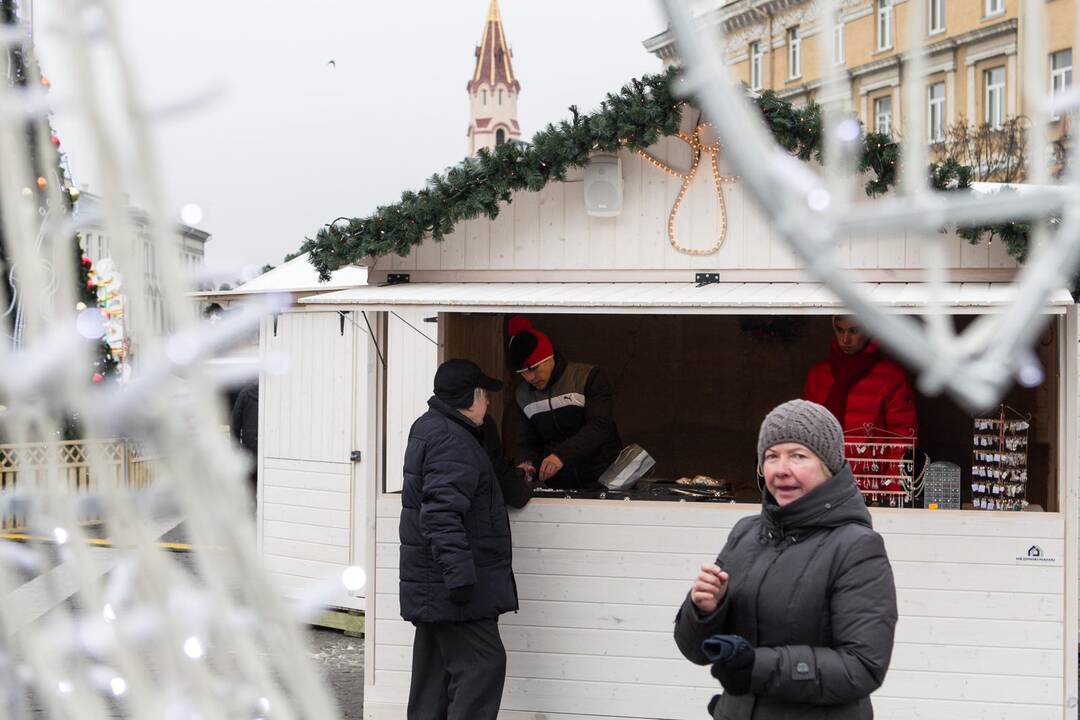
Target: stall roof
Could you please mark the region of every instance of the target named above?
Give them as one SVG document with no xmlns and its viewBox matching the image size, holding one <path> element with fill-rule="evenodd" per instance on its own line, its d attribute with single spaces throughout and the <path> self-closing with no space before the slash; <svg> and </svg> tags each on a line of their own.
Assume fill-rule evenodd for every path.
<svg viewBox="0 0 1080 720">
<path fill-rule="evenodd" d="M 220 298 L 224 299 L 257 294 L 282 293 L 318 293 L 364 285 L 367 281 L 367 268 L 349 265 L 334 271 L 328 281 L 320 282 L 317 271 L 308 260 L 309 253 L 305 253 L 274 268 L 231 290 L 190 293 L 194 297 L 203 297 L 209 299 Z"/>
<path fill-rule="evenodd" d="M 300 302 L 307 305 L 362 306 L 374 310 L 417 309 L 452 312 L 482 312 L 537 311 L 563 313 L 597 311 L 633 314 L 645 313 L 662 314 L 715 312 L 752 314 L 756 313 L 827 314 L 842 309 L 841 303 L 826 286 L 816 283 L 780 282 L 743 283 L 727 282 L 700 286 L 690 283 L 479 283 L 413 283 L 360 287 L 307 297 Z M 952 283 L 947 285 L 944 297 L 947 308 L 956 314 L 987 312 L 1011 303 L 1016 287 L 1008 283 Z M 870 283 L 865 285 L 880 305 L 900 310 L 924 307 L 928 300 L 927 285 L 919 283 Z M 1061 313 L 1074 301 L 1066 289 L 1051 293 L 1047 312 Z"/>
</svg>

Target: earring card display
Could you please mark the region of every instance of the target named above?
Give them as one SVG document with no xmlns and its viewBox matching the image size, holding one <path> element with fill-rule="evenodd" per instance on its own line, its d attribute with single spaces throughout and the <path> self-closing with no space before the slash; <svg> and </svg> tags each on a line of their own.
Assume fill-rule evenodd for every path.
<svg viewBox="0 0 1080 720">
<path fill-rule="evenodd" d="M 916 437 L 898 435 L 873 426 L 845 432 L 844 451 L 861 492 L 868 505 L 892 507 L 902 507 L 913 499 L 913 484 Z"/>
<path fill-rule="evenodd" d="M 1026 499 L 1028 475 L 1028 437 L 1030 426 L 1030 416 L 1024 416 L 1003 404 L 996 417 L 974 417 L 973 458 L 971 478 L 972 499 L 975 509 L 1021 511 L 1029 504 Z"/>
<path fill-rule="evenodd" d="M 936 461 L 928 465 L 924 483 L 924 506 L 928 509 L 961 509 L 961 467 L 954 463 L 943 461 Z"/>
</svg>

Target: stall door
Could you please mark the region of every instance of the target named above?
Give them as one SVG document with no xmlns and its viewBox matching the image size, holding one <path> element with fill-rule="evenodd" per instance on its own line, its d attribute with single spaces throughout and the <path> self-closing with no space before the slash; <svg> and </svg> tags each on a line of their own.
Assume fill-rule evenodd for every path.
<svg viewBox="0 0 1080 720">
<path fill-rule="evenodd" d="M 386 492 L 400 492 L 403 481 L 403 458 L 410 428 L 417 417 L 427 410 L 427 401 L 432 395 L 434 375 L 439 359 L 437 315 L 433 312 L 398 310 L 387 315 L 387 419 Z"/>
<path fill-rule="evenodd" d="M 263 320 L 260 348 L 269 368 L 262 372 L 260 396 L 260 474 L 258 500 L 259 539 L 264 564 L 286 596 L 294 598 L 321 596 L 328 605 L 362 609 L 362 593 L 347 593 L 342 585 L 330 585 L 349 564 L 364 565 L 364 497 L 361 464 L 369 459 L 363 448 L 354 447 L 366 434 L 367 398 L 367 333 L 356 327 L 352 314 L 333 311 L 298 311 Z"/>
</svg>

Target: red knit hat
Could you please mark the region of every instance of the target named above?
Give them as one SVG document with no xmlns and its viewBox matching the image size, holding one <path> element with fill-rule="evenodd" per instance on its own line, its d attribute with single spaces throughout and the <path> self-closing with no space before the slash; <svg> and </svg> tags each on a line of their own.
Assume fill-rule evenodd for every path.
<svg viewBox="0 0 1080 720">
<path fill-rule="evenodd" d="M 509 320 L 507 331 L 510 338 L 507 347 L 507 361 L 511 371 L 520 372 L 554 356 L 554 349 L 548 337 L 540 331 L 534 329 L 528 319 L 522 316 L 514 316 Z"/>
</svg>

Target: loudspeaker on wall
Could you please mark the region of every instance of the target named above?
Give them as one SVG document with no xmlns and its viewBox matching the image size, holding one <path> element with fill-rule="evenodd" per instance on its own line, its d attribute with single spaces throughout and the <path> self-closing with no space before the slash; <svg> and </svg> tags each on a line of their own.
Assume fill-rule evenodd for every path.
<svg viewBox="0 0 1080 720">
<path fill-rule="evenodd" d="M 584 192 L 585 208 L 588 215 L 598 217 L 610 217 L 617 216 L 621 210 L 622 196 L 621 161 L 618 155 L 613 153 L 598 153 L 591 156 L 584 173 Z"/>
</svg>

